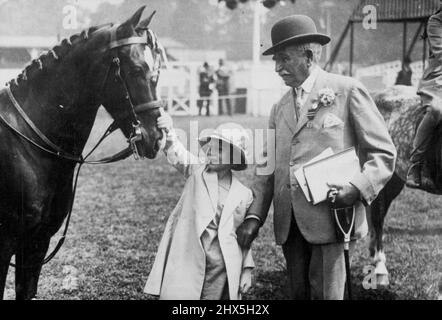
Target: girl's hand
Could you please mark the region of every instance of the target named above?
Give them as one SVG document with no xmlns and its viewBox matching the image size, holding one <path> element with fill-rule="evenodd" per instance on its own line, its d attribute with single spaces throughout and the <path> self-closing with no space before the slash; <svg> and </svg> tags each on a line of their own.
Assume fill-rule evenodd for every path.
<svg viewBox="0 0 442 320">
<path fill-rule="evenodd" d="M 251 268 L 247 268 L 243 270 L 241 275 L 240 284 L 239 290 L 241 294 L 246 294 L 250 289 L 252 285 L 252 270 Z"/>
<path fill-rule="evenodd" d="M 168 134 L 173 128 L 173 120 L 171 116 L 167 113 L 164 110 L 160 109 L 161 115 L 157 120 L 157 125 L 159 129 L 164 129 Z"/>
</svg>

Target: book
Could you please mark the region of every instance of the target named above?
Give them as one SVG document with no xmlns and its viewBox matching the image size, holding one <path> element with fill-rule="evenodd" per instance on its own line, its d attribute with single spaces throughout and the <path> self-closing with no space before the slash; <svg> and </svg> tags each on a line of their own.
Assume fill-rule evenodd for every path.
<svg viewBox="0 0 442 320">
<path fill-rule="evenodd" d="M 308 202 L 312 201 L 308 187 L 305 177 L 303 167 L 302 165 L 299 169 L 294 172 L 295 177 Z M 330 156 L 334 154 L 333 150 L 329 147 L 316 156 L 305 164 L 304 165 L 304 166 Z"/>
<path fill-rule="evenodd" d="M 340 184 L 345 184 L 351 181 L 351 180 L 356 174 L 361 172 L 360 164 L 354 147 L 348 149 L 310 163 L 303 166 L 304 174 L 310 196 L 314 205 L 327 200 L 327 194 L 330 188 L 327 184 L 329 182 Z"/>
</svg>

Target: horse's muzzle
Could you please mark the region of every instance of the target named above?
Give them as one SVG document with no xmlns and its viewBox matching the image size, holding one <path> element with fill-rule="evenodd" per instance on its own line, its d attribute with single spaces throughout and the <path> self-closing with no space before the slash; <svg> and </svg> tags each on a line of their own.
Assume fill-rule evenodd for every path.
<svg viewBox="0 0 442 320">
<path fill-rule="evenodd" d="M 142 159 L 144 158 L 153 159 L 157 156 L 158 152 L 164 148 L 166 140 L 166 136 L 163 131 L 160 136 L 154 140 L 150 138 L 150 137 L 144 128 L 140 127 L 135 129 L 130 139 L 130 145 L 136 160 Z M 153 135 L 156 136 L 156 134 Z"/>
</svg>

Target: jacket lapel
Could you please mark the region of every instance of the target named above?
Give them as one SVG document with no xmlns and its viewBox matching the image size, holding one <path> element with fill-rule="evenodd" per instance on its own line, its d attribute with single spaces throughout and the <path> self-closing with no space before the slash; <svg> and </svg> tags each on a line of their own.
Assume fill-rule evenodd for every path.
<svg viewBox="0 0 442 320">
<path fill-rule="evenodd" d="M 217 208 L 218 200 L 218 182 L 217 173 L 215 172 L 207 172 L 207 170 L 203 170 L 202 176 L 209 195 L 214 212 L 216 212 Z"/>
<path fill-rule="evenodd" d="M 311 92 L 310 93 L 306 102 L 302 108 L 300 119 L 296 125 L 294 132 L 294 136 L 298 134 L 302 128 L 304 128 L 308 121 L 307 112 L 312 106 L 313 102 L 313 101 L 317 99 L 318 93 L 323 87 L 325 83 L 325 80 L 327 73 L 321 69 L 320 69 L 317 76 L 316 80 Z"/>
<path fill-rule="evenodd" d="M 282 107 L 284 119 L 293 133 L 295 132 L 296 128 L 296 127 L 295 104 L 293 91 L 295 90 L 292 87 L 286 95 L 285 98 L 282 103 L 283 103 L 283 107 Z"/>
<path fill-rule="evenodd" d="M 224 207 L 221 216 L 220 224 L 220 228 L 230 219 L 233 213 L 233 211 L 241 201 L 243 194 L 240 189 L 241 185 L 237 178 L 233 175 L 232 176 L 232 183 L 228 194 L 226 198 Z"/>
</svg>

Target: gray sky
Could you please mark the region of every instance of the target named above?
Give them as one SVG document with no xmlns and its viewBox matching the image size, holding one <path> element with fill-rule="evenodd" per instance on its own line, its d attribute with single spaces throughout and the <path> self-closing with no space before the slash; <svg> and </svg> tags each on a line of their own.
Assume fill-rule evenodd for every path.
<svg viewBox="0 0 442 320">
<path fill-rule="evenodd" d="M 106 2 L 116 5 L 118 5 L 124 2 L 124 0 L 72 0 L 72 3 L 76 3 L 77 4 L 81 7 L 86 8 L 94 12 L 95 12 L 98 7 L 101 3 Z M 3 0 L 0 0 L 0 4 L 1 2 Z"/>
</svg>

